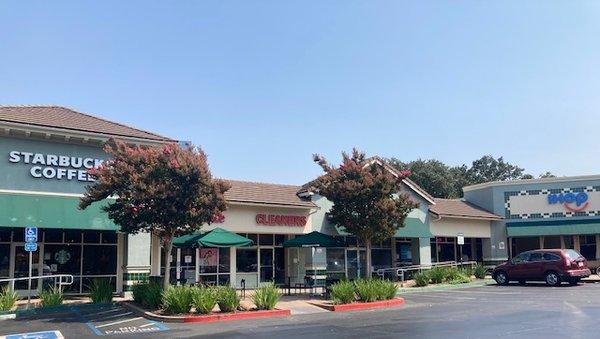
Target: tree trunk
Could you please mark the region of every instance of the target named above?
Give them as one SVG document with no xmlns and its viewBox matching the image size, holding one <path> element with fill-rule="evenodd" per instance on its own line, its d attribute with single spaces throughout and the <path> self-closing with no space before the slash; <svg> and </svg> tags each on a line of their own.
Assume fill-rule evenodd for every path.
<svg viewBox="0 0 600 339">
<path fill-rule="evenodd" d="M 369 240 L 365 240 L 366 254 L 366 278 L 371 278 L 372 274 L 372 267 L 371 248 L 371 239 L 367 239 Z"/>
<path fill-rule="evenodd" d="M 171 235 L 166 235 L 163 239 L 163 249 L 165 256 L 165 271 L 163 285 L 163 289 L 166 290 L 170 285 L 170 278 L 171 260 L 169 260 L 172 250 L 173 245 L 172 240 L 173 242 L 173 236 Z"/>
</svg>

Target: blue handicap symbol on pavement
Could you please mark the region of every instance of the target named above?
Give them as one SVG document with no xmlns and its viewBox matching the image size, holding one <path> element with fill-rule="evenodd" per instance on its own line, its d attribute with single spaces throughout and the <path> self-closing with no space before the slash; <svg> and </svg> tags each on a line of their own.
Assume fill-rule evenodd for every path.
<svg viewBox="0 0 600 339">
<path fill-rule="evenodd" d="M 8 335 L 0 338 L 5 339 L 62 339 L 64 338 L 60 331 L 43 331 L 41 332 L 35 332 L 16 334 Z"/>
</svg>

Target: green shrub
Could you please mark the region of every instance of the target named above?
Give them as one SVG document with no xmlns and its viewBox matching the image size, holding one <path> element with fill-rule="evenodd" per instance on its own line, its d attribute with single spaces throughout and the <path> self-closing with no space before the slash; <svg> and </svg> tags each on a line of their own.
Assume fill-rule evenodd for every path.
<svg viewBox="0 0 600 339">
<path fill-rule="evenodd" d="M 360 279 L 355 281 L 355 290 L 359 300 L 363 302 L 371 302 L 376 301 L 378 297 L 377 288 L 377 282 L 373 279 Z"/>
<path fill-rule="evenodd" d="M 195 307 L 197 313 L 204 314 L 210 314 L 216 305 L 217 303 L 217 292 L 214 287 L 204 286 L 200 286 L 198 287 L 194 287 L 191 289 L 192 293 L 193 306 Z"/>
<path fill-rule="evenodd" d="M 132 289 L 133 294 L 133 298 L 135 302 L 144 306 L 151 309 L 155 309 L 159 308 L 162 302 L 162 286 L 156 283 L 152 282 L 145 282 L 143 283 L 139 283 L 134 285 Z"/>
<path fill-rule="evenodd" d="M 18 295 L 7 287 L 6 287 L 0 290 L 0 311 L 11 311 L 15 304 L 18 299 Z"/>
<path fill-rule="evenodd" d="M 334 304 L 345 304 L 352 303 L 355 299 L 355 287 L 353 283 L 349 281 L 343 280 L 331 285 L 331 299 Z"/>
<path fill-rule="evenodd" d="M 187 286 L 170 286 L 163 292 L 163 300 L 162 302 L 164 310 L 168 313 L 175 314 L 184 314 L 189 313 L 192 307 L 193 301 L 193 295 L 191 287 Z"/>
<path fill-rule="evenodd" d="M 102 278 L 97 278 L 92 280 L 92 282 L 89 287 L 90 291 L 90 297 L 93 303 L 108 303 L 112 302 L 113 294 L 113 288 L 110 279 Z"/>
<path fill-rule="evenodd" d="M 240 298 L 238 297 L 237 292 L 234 287 L 228 286 L 222 286 L 217 288 L 217 303 L 221 312 L 235 312 L 239 306 L 240 302 Z"/>
<path fill-rule="evenodd" d="M 421 272 L 414 274 L 414 276 L 413 277 L 415 281 L 417 287 L 423 287 L 428 285 L 430 280 L 429 274 L 426 272 Z"/>
<path fill-rule="evenodd" d="M 270 310 L 274 309 L 277 303 L 281 296 L 277 287 L 272 283 L 268 283 L 256 289 L 252 297 L 253 302 L 259 310 Z"/>
<path fill-rule="evenodd" d="M 448 283 L 453 284 L 457 284 L 468 283 L 472 280 L 471 279 L 470 277 L 460 273 L 458 275 L 454 277 L 450 280 L 448 280 Z"/>
<path fill-rule="evenodd" d="M 395 298 L 397 293 L 398 287 L 395 282 L 390 281 L 390 280 L 385 279 L 383 280 L 379 280 L 378 285 L 377 292 L 378 296 L 378 300 L 390 300 Z"/>
<path fill-rule="evenodd" d="M 47 307 L 61 305 L 63 301 L 63 293 L 61 289 L 56 286 L 51 287 L 51 288 L 44 290 L 40 293 L 41 305 L 43 307 Z"/>
<path fill-rule="evenodd" d="M 431 283 L 436 284 L 442 283 L 445 279 L 447 274 L 445 269 L 441 267 L 436 267 L 429 270 L 428 275 L 431 281 Z"/>
<path fill-rule="evenodd" d="M 443 269 L 444 275 L 444 282 L 448 282 L 458 280 L 456 279 L 460 279 L 461 275 L 461 273 L 457 268 L 453 267 L 448 267 Z"/>
<path fill-rule="evenodd" d="M 486 275 L 487 270 L 486 269 L 483 265 L 480 264 L 476 266 L 473 273 L 477 279 L 484 279 Z"/>
<path fill-rule="evenodd" d="M 474 267 L 470 265 L 468 265 L 461 267 L 459 270 L 460 273 L 468 277 L 470 277 L 474 275 Z"/>
</svg>

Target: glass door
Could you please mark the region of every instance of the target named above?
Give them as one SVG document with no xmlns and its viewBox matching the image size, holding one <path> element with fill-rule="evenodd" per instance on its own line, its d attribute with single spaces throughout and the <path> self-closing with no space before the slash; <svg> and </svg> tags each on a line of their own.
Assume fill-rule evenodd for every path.
<svg viewBox="0 0 600 339">
<path fill-rule="evenodd" d="M 273 281 L 274 271 L 274 267 L 273 248 L 260 248 L 260 282 L 268 282 Z"/>
<path fill-rule="evenodd" d="M 353 280 L 358 278 L 362 278 L 366 276 L 366 250 L 350 249 L 347 252 L 347 273 L 348 279 Z"/>
<path fill-rule="evenodd" d="M 13 244 L 15 256 L 14 269 L 14 278 L 21 278 L 29 276 L 29 252 L 25 251 L 24 244 Z M 39 276 L 39 248 L 38 251 L 32 252 L 32 276 Z M 28 284 L 28 280 L 15 281 L 15 291 L 21 295 L 27 295 Z M 31 288 L 34 294 L 37 294 L 36 290 L 38 286 L 38 280 L 32 280 Z"/>
<path fill-rule="evenodd" d="M 275 283 L 278 284 L 285 284 L 286 280 L 285 261 L 285 252 L 284 248 L 276 248 L 274 249 L 275 265 Z"/>
</svg>

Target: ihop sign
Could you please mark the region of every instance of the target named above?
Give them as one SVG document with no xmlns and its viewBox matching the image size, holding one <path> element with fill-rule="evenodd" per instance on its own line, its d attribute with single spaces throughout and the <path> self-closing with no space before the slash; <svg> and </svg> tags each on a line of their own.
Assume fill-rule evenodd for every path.
<svg viewBox="0 0 600 339">
<path fill-rule="evenodd" d="M 549 194 L 547 198 L 550 205 L 558 204 L 562 204 L 568 211 L 575 212 L 580 212 L 586 209 L 589 205 L 589 197 L 587 193 L 583 192 L 576 192 L 578 193 L 571 192 L 566 193 L 561 193 L 557 194 L 555 193 Z"/>
</svg>

